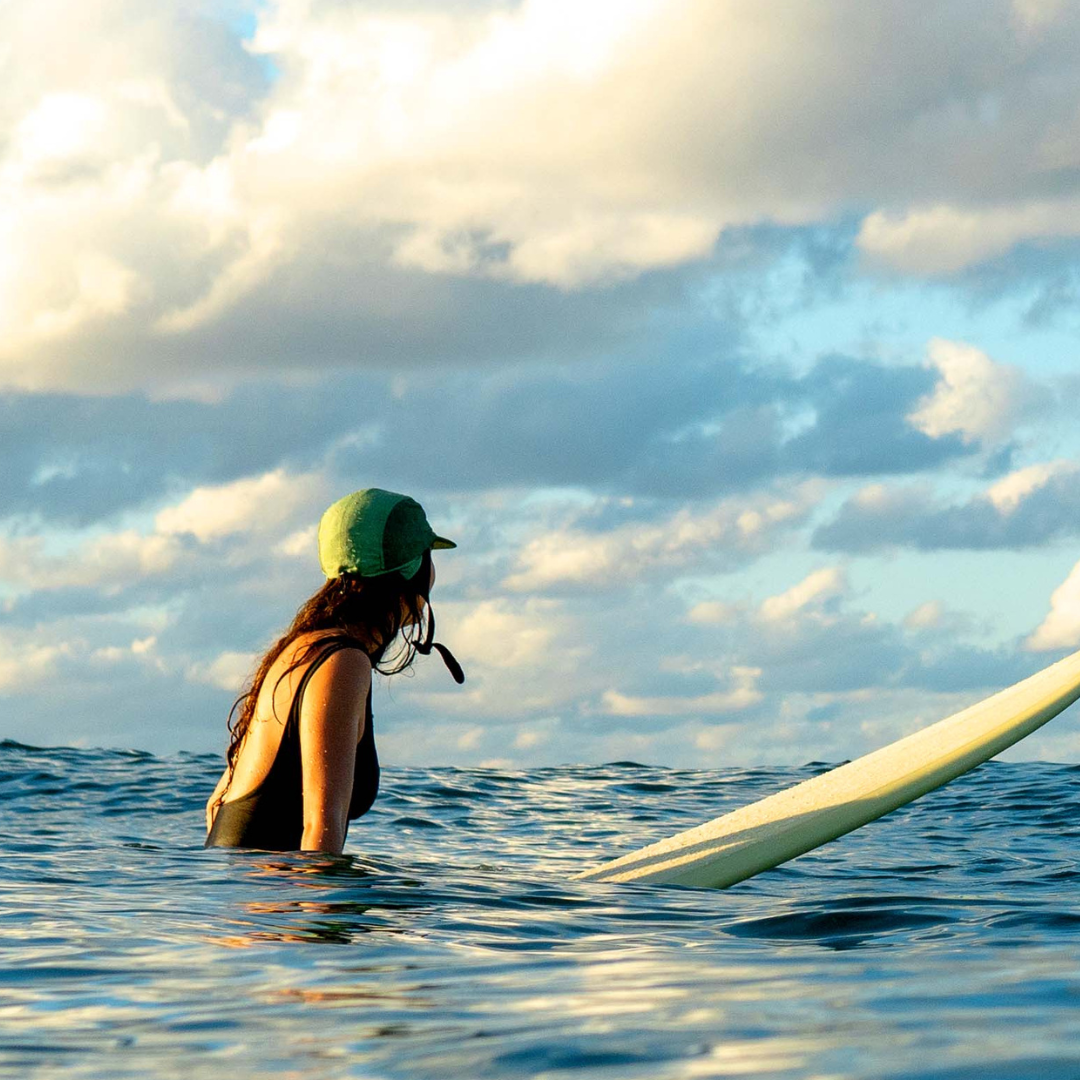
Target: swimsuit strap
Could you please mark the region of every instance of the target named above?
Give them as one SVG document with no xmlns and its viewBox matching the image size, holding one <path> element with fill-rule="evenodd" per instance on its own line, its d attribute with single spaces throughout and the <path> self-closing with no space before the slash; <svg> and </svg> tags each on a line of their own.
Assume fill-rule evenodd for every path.
<svg viewBox="0 0 1080 1080">
<path fill-rule="evenodd" d="M 295 721 L 298 726 L 303 695 L 311 678 L 315 672 L 328 657 L 337 652 L 347 648 L 356 648 L 368 655 L 360 642 L 345 635 L 324 638 L 319 644 L 327 646 L 309 665 L 304 673 L 294 696 L 287 721 L 287 726 Z M 368 700 L 369 708 L 365 711 L 370 713 L 370 702 L 371 694 L 369 687 Z"/>
</svg>

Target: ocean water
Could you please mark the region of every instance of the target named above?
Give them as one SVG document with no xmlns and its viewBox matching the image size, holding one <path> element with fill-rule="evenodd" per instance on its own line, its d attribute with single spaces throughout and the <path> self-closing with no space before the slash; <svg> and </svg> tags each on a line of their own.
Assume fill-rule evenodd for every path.
<svg viewBox="0 0 1080 1080">
<path fill-rule="evenodd" d="M 821 771 L 825 764 L 753 770 L 675 770 L 628 763 L 524 771 L 388 768 L 375 809 L 353 825 L 342 857 L 202 849 L 204 801 L 221 771 L 220 756 L 28 747 L 0 742 L 0 1077 L 237 1078 L 774 1077 L 1012 1080 L 1080 1075 L 1080 766 L 992 763 L 845 838 L 726 891 L 570 881 L 572 872 L 712 817 Z"/>
</svg>

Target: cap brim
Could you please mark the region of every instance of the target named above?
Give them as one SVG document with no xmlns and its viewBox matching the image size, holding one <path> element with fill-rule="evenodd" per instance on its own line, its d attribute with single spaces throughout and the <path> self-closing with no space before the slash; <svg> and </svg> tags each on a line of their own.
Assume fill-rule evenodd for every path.
<svg viewBox="0 0 1080 1080">
<path fill-rule="evenodd" d="M 431 546 L 434 549 L 452 549 L 457 547 L 456 543 L 445 538 L 436 536 Z"/>
</svg>

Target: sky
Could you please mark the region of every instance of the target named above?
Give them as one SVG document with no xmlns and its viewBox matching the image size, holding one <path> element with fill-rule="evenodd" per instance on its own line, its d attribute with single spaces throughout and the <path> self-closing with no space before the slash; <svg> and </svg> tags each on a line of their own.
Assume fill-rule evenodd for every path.
<svg viewBox="0 0 1080 1080">
<path fill-rule="evenodd" d="M 913 19 L 910 0 L 398 0 L 38 1 L 0 6 L 0 735 L 30 744 L 225 752 L 227 713 L 257 659 L 321 582 L 314 531 L 324 507 L 347 492 L 372 485 L 413 494 L 458 549 L 437 554 L 434 612 L 468 679 L 459 689 L 434 657 L 375 687 L 375 725 L 384 764 L 521 767 L 627 760 L 701 769 L 850 759 L 950 714 L 1080 648 L 1080 439 L 1072 416 L 1080 381 L 1080 0 L 930 0 Z M 1080 762 L 1080 725 L 1070 712 L 1008 753 L 1011 757 Z"/>
</svg>

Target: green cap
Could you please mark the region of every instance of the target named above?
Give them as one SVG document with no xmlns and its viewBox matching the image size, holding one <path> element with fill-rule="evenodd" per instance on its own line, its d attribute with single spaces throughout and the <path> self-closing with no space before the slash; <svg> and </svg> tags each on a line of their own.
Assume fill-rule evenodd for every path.
<svg viewBox="0 0 1080 1080">
<path fill-rule="evenodd" d="M 376 488 L 354 492 L 337 501 L 326 510 L 319 524 L 318 541 L 320 563 L 326 578 L 335 578 L 347 572 L 370 578 L 396 571 L 406 578 L 412 577 L 419 569 L 423 555 L 427 550 L 455 548 L 456 544 L 434 533 L 420 504 L 408 496 Z"/>
</svg>

